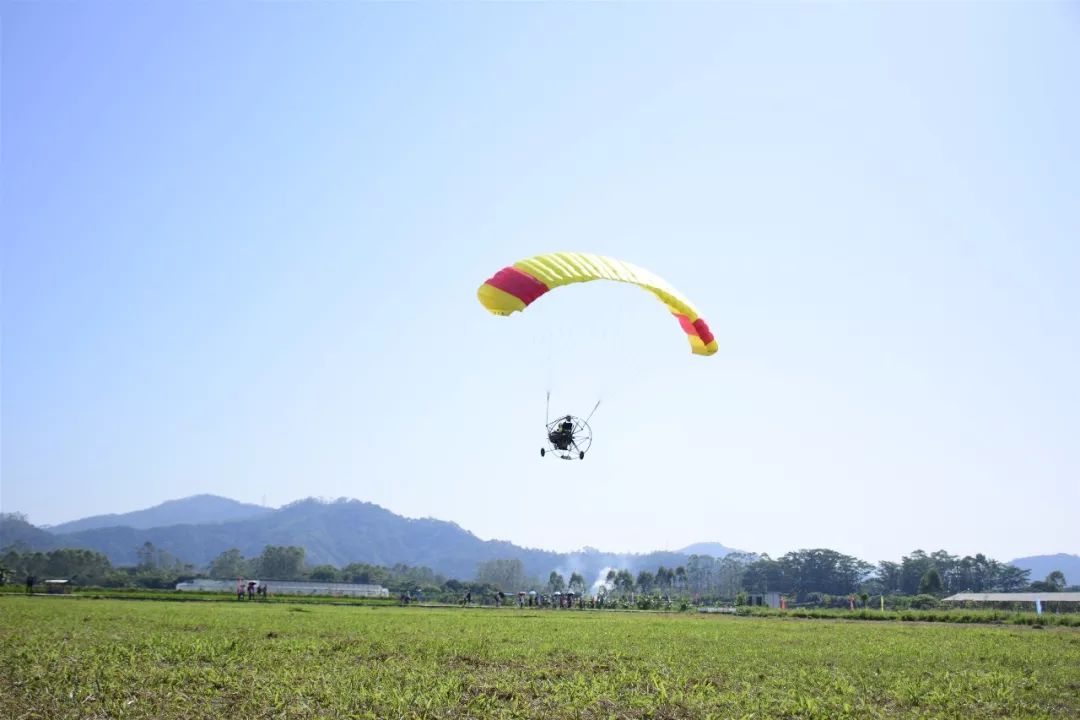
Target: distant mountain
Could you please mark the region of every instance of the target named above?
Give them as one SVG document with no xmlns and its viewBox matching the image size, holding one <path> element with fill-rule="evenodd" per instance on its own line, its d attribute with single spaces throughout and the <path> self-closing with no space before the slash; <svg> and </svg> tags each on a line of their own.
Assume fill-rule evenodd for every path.
<svg viewBox="0 0 1080 720">
<path fill-rule="evenodd" d="M 655 571 L 661 565 L 671 568 L 687 565 L 692 554 L 720 558 L 739 551 L 716 542 L 695 543 L 678 551 L 641 554 L 611 553 L 588 547 L 570 554 L 523 547 L 501 540 L 484 541 L 454 523 L 430 518 L 408 519 L 371 503 L 354 500 L 323 501 L 307 499 L 274 510 L 213 495 L 196 495 L 131 513 L 95 516 L 63 524 L 47 530 L 33 526 L 18 514 L 0 514 L 0 550 L 12 546 L 43 551 L 64 547 L 85 548 L 102 552 L 117 566 L 137 563 L 137 549 L 148 542 L 180 559 L 204 568 L 226 549 L 238 548 L 245 557 L 257 557 L 266 545 L 303 546 L 309 565 L 326 564 L 342 567 L 353 562 L 390 566 L 397 564 L 425 566 L 447 576 L 462 579 L 474 578 L 479 564 L 492 559 L 520 558 L 527 575 L 544 580 L 553 569 L 568 578 L 573 571 L 582 574 L 590 586 L 612 569 Z M 1018 558 L 1010 563 L 1030 571 L 1031 581 L 1043 580 L 1051 571 L 1060 570 L 1070 585 L 1080 584 L 1080 555 L 1063 554 Z"/>
<path fill-rule="evenodd" d="M 454 523 L 432 519 L 406 519 L 374 504 L 353 500 L 326 502 L 308 499 L 274 510 L 263 510 L 254 517 L 211 523 L 186 523 L 146 528 L 127 526 L 99 527 L 52 535 L 34 527 L 40 535 L 31 545 L 35 550 L 56 547 L 80 547 L 102 552 L 117 566 L 137 563 L 136 550 L 147 541 L 181 559 L 205 567 L 223 551 L 237 547 L 245 557 L 257 557 L 266 545 L 292 545 L 304 548 L 307 562 L 312 565 L 325 563 L 341 567 L 355 561 L 385 566 L 400 564 L 428 567 L 446 576 L 466 579 L 474 577 L 481 561 L 516 557 L 522 561 L 526 574 L 545 580 L 552 570 L 561 571 L 567 579 L 571 572 L 579 572 L 591 583 L 609 569 L 654 570 L 660 565 L 675 567 L 688 561 L 684 554 L 661 552 L 641 555 L 608 553 L 593 549 L 567 554 L 522 547 L 501 540 L 484 541 Z"/>
<path fill-rule="evenodd" d="M 62 545 L 52 534 L 33 525 L 24 519 L 21 515 L 14 513 L 10 514 L 0 514 L 0 550 L 11 546 L 44 551 L 54 549 Z"/>
<path fill-rule="evenodd" d="M 270 509 L 214 495 L 203 494 L 180 499 L 168 501 L 147 509 L 121 514 L 98 515 L 53 526 L 48 530 L 54 534 L 66 534 L 101 528 L 122 527 L 145 529 L 184 524 L 197 524 L 218 523 L 252 518 L 270 513 Z"/>
<path fill-rule="evenodd" d="M 1052 571 L 1059 570 L 1064 574 L 1067 585 L 1080 585 L 1080 555 L 1059 553 L 1060 554 L 1032 556 L 1012 560 L 1010 564 L 1032 571 L 1029 577 L 1031 581 L 1043 581 Z"/>
<path fill-rule="evenodd" d="M 725 546 L 719 543 L 711 542 L 703 542 L 690 545 L 676 552 L 686 555 L 707 555 L 719 559 L 729 554 L 743 552 Z"/>
</svg>

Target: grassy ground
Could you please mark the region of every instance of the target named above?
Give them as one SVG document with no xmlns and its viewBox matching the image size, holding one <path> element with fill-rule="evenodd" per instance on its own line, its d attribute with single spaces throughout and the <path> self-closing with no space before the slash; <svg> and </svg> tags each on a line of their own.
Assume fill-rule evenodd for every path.
<svg viewBox="0 0 1080 720">
<path fill-rule="evenodd" d="M 667 718 L 1080 717 L 1080 632 L 1076 629 L 678 615 L 553 611 L 363 607 L 277 604 L 136 602 L 0 596 L 0 717 L 7 718 L 435 718 Z"/>
<path fill-rule="evenodd" d="M 937 610 L 890 610 L 882 611 L 869 608 L 852 610 L 845 609 L 799 608 L 785 610 L 756 607 L 741 607 L 738 613 L 761 617 L 816 618 L 881 621 L 1007 624 L 1080 627 L 1080 614 L 1075 612 L 1058 614 L 1050 611 L 1039 614 L 1033 611 L 952 608 Z"/>
</svg>

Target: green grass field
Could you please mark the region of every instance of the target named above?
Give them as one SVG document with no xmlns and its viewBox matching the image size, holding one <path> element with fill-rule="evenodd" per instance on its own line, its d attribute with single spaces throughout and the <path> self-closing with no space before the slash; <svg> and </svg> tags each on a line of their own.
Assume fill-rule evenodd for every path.
<svg viewBox="0 0 1080 720">
<path fill-rule="evenodd" d="M 674 614 L 334 606 L 242 603 L 185 603 L 0 596 L 0 717 L 7 718 L 398 718 L 665 718 L 1080 717 L 1080 631 L 1072 628 L 811 620 Z"/>
</svg>

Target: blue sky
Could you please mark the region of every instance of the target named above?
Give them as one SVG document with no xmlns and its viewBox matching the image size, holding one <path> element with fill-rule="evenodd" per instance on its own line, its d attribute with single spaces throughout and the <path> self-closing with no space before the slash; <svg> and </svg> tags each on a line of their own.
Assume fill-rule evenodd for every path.
<svg viewBox="0 0 1080 720">
<path fill-rule="evenodd" d="M 362 498 L 407 516 L 447 518 L 480 535 L 543 548 L 648 551 L 708 540 L 775 554 L 803 547 L 829 547 L 875 561 L 922 548 L 1009 558 L 1042 552 L 1080 552 L 1080 135 L 1080 11 L 1066 3 L 772 4 L 281 4 L 171 5 L 5 3 L 2 19 L 3 446 L 0 506 L 42 525 L 206 492 L 276 506 L 307 496 Z M 653 269 L 698 304 L 720 342 L 715 357 L 695 357 L 664 308 L 634 287 L 599 282 L 552 293 L 512 319 L 488 315 L 474 291 L 494 271 L 520 258 L 560 249 L 604 253 Z M 539 458 L 545 390 L 552 389 L 552 412 L 586 413 L 599 397 L 592 454 L 581 464 Z"/>
</svg>

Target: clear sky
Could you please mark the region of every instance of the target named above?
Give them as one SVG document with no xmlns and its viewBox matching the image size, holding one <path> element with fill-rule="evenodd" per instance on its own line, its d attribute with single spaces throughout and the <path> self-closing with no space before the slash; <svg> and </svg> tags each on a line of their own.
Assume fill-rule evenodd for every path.
<svg viewBox="0 0 1080 720">
<path fill-rule="evenodd" d="M 405 516 L 449 519 L 482 537 L 557 550 L 649 551 L 708 541 L 771 554 L 824 546 L 877 562 L 921 548 L 1012 557 L 1080 549 L 1080 13 L 1076 3 L 583 4 L 5 3 L 2 9 L 3 444 L 0 507 L 43 525 L 207 492 L 275 507 L 307 496 L 366 499 Z M 487 314 L 475 291 L 496 270 L 520 258 L 557 249 L 604 253 L 651 268 L 699 305 L 721 345 L 714 357 L 693 356 L 677 324 L 647 292 L 609 282 L 563 288 L 509 319 Z M 593 450 L 583 463 L 540 458 L 545 391 L 552 389 L 552 412 L 587 413 L 598 397 Z"/>
</svg>

